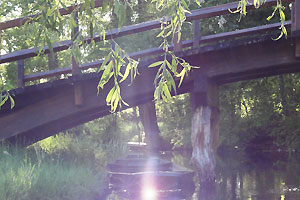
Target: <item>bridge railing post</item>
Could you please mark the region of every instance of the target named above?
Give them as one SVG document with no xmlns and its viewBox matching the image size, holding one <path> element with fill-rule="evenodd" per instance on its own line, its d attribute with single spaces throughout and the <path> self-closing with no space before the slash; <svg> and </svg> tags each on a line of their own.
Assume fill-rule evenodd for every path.
<svg viewBox="0 0 300 200">
<path fill-rule="evenodd" d="M 22 59 L 23 60 L 18 60 L 17 69 L 17 84 L 18 88 L 21 88 L 25 86 L 24 71 L 24 60 Z"/>
<path fill-rule="evenodd" d="M 194 21 L 193 22 L 193 48 L 197 48 L 199 47 L 200 37 L 200 20 L 196 20 Z"/>
<path fill-rule="evenodd" d="M 83 95 L 82 86 L 78 83 L 74 83 L 74 104 L 78 106 L 82 105 L 83 103 Z M 76 37 L 78 36 L 79 30 L 78 13 L 79 12 L 74 12 L 74 21 L 76 22 L 77 26 L 72 30 L 71 39 L 73 41 L 75 41 Z M 79 65 L 76 60 L 73 54 L 72 57 L 72 75 L 73 77 L 77 76 L 81 74 L 81 69 L 80 71 Z"/>
<path fill-rule="evenodd" d="M 297 38 L 295 40 L 296 45 L 295 54 L 296 57 L 300 57 L 300 0 L 295 0 L 294 4 L 293 2 L 292 13 L 292 35 Z"/>
</svg>

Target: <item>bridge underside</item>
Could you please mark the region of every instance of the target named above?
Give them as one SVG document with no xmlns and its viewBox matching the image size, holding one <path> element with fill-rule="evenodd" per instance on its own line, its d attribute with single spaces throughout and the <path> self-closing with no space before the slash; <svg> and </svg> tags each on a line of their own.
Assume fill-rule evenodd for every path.
<svg viewBox="0 0 300 200">
<path fill-rule="evenodd" d="M 72 79 L 60 80 L 14 90 L 16 106 L 11 111 L 7 102 L 0 112 L 0 140 L 4 139 L 15 140 L 16 138 L 32 142 L 37 141 L 67 129 L 103 116 L 110 114 L 110 109 L 106 104 L 106 95 L 112 86 L 110 82 L 97 96 L 97 86 L 99 78 L 99 74 L 86 74 Z M 295 73 L 300 71 L 300 59 L 295 57 L 295 46 L 292 39 L 277 41 L 272 41 L 269 36 L 267 40 L 252 40 L 251 42 L 242 40 L 227 42 L 184 51 L 178 54 L 194 66 L 202 67 L 198 69 L 193 69 L 193 74 L 198 74 L 202 76 L 191 76 L 186 79 L 177 94 L 192 92 L 195 86 L 199 87 L 193 82 L 201 84 L 201 80 L 196 80 L 196 77 L 207 77 L 219 85 L 244 80 L 264 77 L 286 73 Z M 147 69 L 148 65 L 162 58 L 157 58 L 140 62 L 139 70 L 140 74 L 137 77 L 132 86 L 128 87 L 128 82 L 123 84 L 121 90 L 123 99 L 131 106 L 136 106 L 153 100 L 153 95 L 154 89 L 153 82 L 157 69 Z M 74 106 L 74 83 L 81 85 L 83 90 L 84 102 L 82 106 Z"/>
</svg>

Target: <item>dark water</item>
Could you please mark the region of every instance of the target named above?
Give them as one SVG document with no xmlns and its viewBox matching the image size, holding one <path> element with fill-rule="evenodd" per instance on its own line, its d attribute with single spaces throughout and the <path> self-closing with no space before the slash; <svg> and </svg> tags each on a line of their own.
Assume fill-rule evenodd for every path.
<svg viewBox="0 0 300 200">
<path fill-rule="evenodd" d="M 196 188 L 193 196 L 183 198 L 187 200 L 300 200 L 300 156 L 295 154 L 290 156 L 286 153 L 279 152 L 273 153 L 245 153 L 241 151 L 232 151 L 224 153 L 220 153 L 217 158 L 217 164 L 216 169 L 217 179 L 213 189 L 207 190 L 203 190 L 207 185 L 199 185 L 197 175 L 194 178 Z M 174 163 L 192 169 L 190 162 L 191 152 L 166 152 L 161 155 L 164 159 L 170 160 Z M 125 199 L 112 194 L 106 199 L 111 200 L 121 200 Z M 156 200 L 160 199 L 152 199 Z"/>
</svg>

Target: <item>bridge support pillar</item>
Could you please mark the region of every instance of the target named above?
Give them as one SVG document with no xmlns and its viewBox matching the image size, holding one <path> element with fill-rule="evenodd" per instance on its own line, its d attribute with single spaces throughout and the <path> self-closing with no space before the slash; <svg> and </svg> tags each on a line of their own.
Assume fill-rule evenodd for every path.
<svg viewBox="0 0 300 200">
<path fill-rule="evenodd" d="M 215 169 L 216 161 L 215 156 L 217 148 L 219 132 L 219 119 L 218 96 L 218 88 L 217 84 L 210 80 L 208 80 L 206 76 L 200 75 L 196 75 L 194 78 L 194 82 L 193 91 L 190 95 L 191 105 L 193 111 L 192 124 L 192 130 L 191 137 L 193 149 L 192 157 L 192 161 L 196 166 L 198 170 L 198 174 L 200 182 L 204 186 L 210 186 L 205 190 L 212 189 L 215 187 L 209 187 L 214 185 L 215 179 Z"/>
</svg>

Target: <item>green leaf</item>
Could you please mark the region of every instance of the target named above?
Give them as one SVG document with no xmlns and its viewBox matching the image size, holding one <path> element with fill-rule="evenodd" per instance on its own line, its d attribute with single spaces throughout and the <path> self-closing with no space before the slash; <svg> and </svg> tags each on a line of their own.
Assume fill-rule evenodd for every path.
<svg viewBox="0 0 300 200">
<path fill-rule="evenodd" d="M 106 68 L 105 69 L 101 77 L 100 81 L 98 85 L 99 88 L 100 86 L 103 90 L 103 87 L 108 81 L 111 76 L 110 73 L 112 69 L 112 65 L 113 61 L 110 61 Z"/>
<path fill-rule="evenodd" d="M 110 102 L 115 91 L 115 87 L 113 87 L 108 94 L 106 98 L 106 101 L 107 103 Z"/>
<path fill-rule="evenodd" d="M 114 88 L 115 89 L 112 96 L 110 101 L 111 103 L 115 101 L 116 100 L 118 96 L 118 92 L 116 88 L 118 87 L 115 85 Z"/>
<path fill-rule="evenodd" d="M 164 63 L 164 61 L 158 61 L 154 63 L 153 63 L 147 67 L 150 68 L 155 67 L 160 65 Z"/>
<path fill-rule="evenodd" d="M 240 10 L 237 10 L 233 11 L 230 9 L 228 9 L 229 12 L 233 14 L 240 12 Z"/>
<path fill-rule="evenodd" d="M 90 22 L 90 37 L 93 41 L 94 30 L 94 27 L 92 22 Z"/>
<path fill-rule="evenodd" d="M 124 79 L 125 81 L 128 76 L 131 69 L 131 63 L 129 63 L 126 68 L 125 72 L 122 79 L 121 78 L 120 83 L 124 81 Z"/>
<path fill-rule="evenodd" d="M 195 0 L 195 1 L 200 8 L 201 6 L 201 5 L 199 1 L 200 0 Z"/>
<path fill-rule="evenodd" d="M 103 68 L 106 64 L 110 58 L 111 57 L 111 53 L 109 53 L 106 57 L 99 69 L 97 70 L 98 74 Z"/>
<path fill-rule="evenodd" d="M 186 9 L 189 10 L 189 8 L 186 2 L 184 1 L 186 0 L 181 0 L 181 2 Z"/>
<path fill-rule="evenodd" d="M 126 5 L 122 3 L 118 0 L 115 0 L 114 3 L 114 13 L 117 15 L 118 19 L 118 28 L 121 28 L 125 21 L 126 15 Z"/>
<path fill-rule="evenodd" d="M 171 30 L 164 36 L 166 37 L 170 36 L 172 32 L 172 30 Z"/>
<path fill-rule="evenodd" d="M 53 6 L 52 8 L 48 10 L 46 14 L 47 16 L 51 16 L 53 13 L 57 8 L 57 6 Z"/>
<path fill-rule="evenodd" d="M 165 30 L 163 30 L 155 37 L 161 37 L 163 35 Z"/>
<path fill-rule="evenodd" d="M 54 52 L 53 47 L 49 38 L 47 34 L 45 37 L 45 38 L 47 45 L 50 51 L 50 53 L 54 54 Z"/>
<path fill-rule="evenodd" d="M 117 108 L 119 101 L 120 100 L 115 100 L 113 103 L 112 112 L 115 112 Z"/>
<path fill-rule="evenodd" d="M 178 87 L 180 87 L 184 78 L 184 76 L 186 71 L 185 67 L 180 73 L 180 75 L 179 73 L 177 77 L 180 77 L 180 81 Z"/>
<path fill-rule="evenodd" d="M 285 20 L 285 15 L 282 9 L 279 9 L 280 17 L 280 19 L 283 23 Z"/>
<path fill-rule="evenodd" d="M 172 67 L 168 60 L 165 60 L 166 63 L 169 69 L 172 71 Z"/>
<path fill-rule="evenodd" d="M 154 81 L 155 87 L 156 87 L 157 82 L 158 78 L 162 75 L 160 74 L 163 68 L 161 67 L 160 67 L 157 73 Z"/>
<path fill-rule="evenodd" d="M 273 12 L 267 19 L 268 21 L 271 20 L 274 16 L 278 8 L 279 7 L 276 7 Z"/>
<path fill-rule="evenodd" d="M 104 44 L 105 44 L 105 39 L 106 41 L 105 37 L 106 39 L 106 33 L 104 28 L 102 31 L 102 35 Z"/>
<path fill-rule="evenodd" d="M 62 8 L 67 9 L 67 6 L 60 0 L 59 1 L 59 3 L 64 7 Z"/>
<path fill-rule="evenodd" d="M 175 82 L 172 76 L 170 80 L 171 86 L 172 86 L 176 96 L 177 93 L 177 90 Z"/>
<path fill-rule="evenodd" d="M 284 25 L 282 28 L 282 32 L 285 36 L 287 39 L 287 31 Z"/>
<path fill-rule="evenodd" d="M 77 27 L 77 24 L 75 20 L 74 19 L 74 15 L 73 12 L 70 16 L 69 21 L 70 28 L 73 29 L 75 27 Z"/>
<path fill-rule="evenodd" d="M 281 39 L 283 35 L 283 32 L 281 31 L 280 35 L 276 38 L 272 40 L 276 40 L 274 41 Z"/>
<path fill-rule="evenodd" d="M 3 100 L 0 102 L 0 107 L 3 106 L 8 99 L 8 95 L 7 94 L 4 98 L 5 99 L 1 99 Z"/>
<path fill-rule="evenodd" d="M 158 0 L 159 4 L 158 2 L 157 9 L 158 9 L 163 6 L 164 0 Z"/>
<path fill-rule="evenodd" d="M 10 94 L 8 94 L 9 100 L 10 98 L 11 105 L 11 109 L 13 109 L 15 105 L 15 101 L 14 100 Z"/>
<path fill-rule="evenodd" d="M 168 87 L 167 84 L 164 84 L 163 87 L 164 92 L 168 100 L 169 99 L 171 98 L 171 95 Z"/>
<path fill-rule="evenodd" d="M 177 68 L 177 62 L 175 58 L 173 56 L 172 58 L 172 66 L 173 70 L 172 70 L 174 74 L 177 74 L 177 70 L 176 72 Z"/>
</svg>

